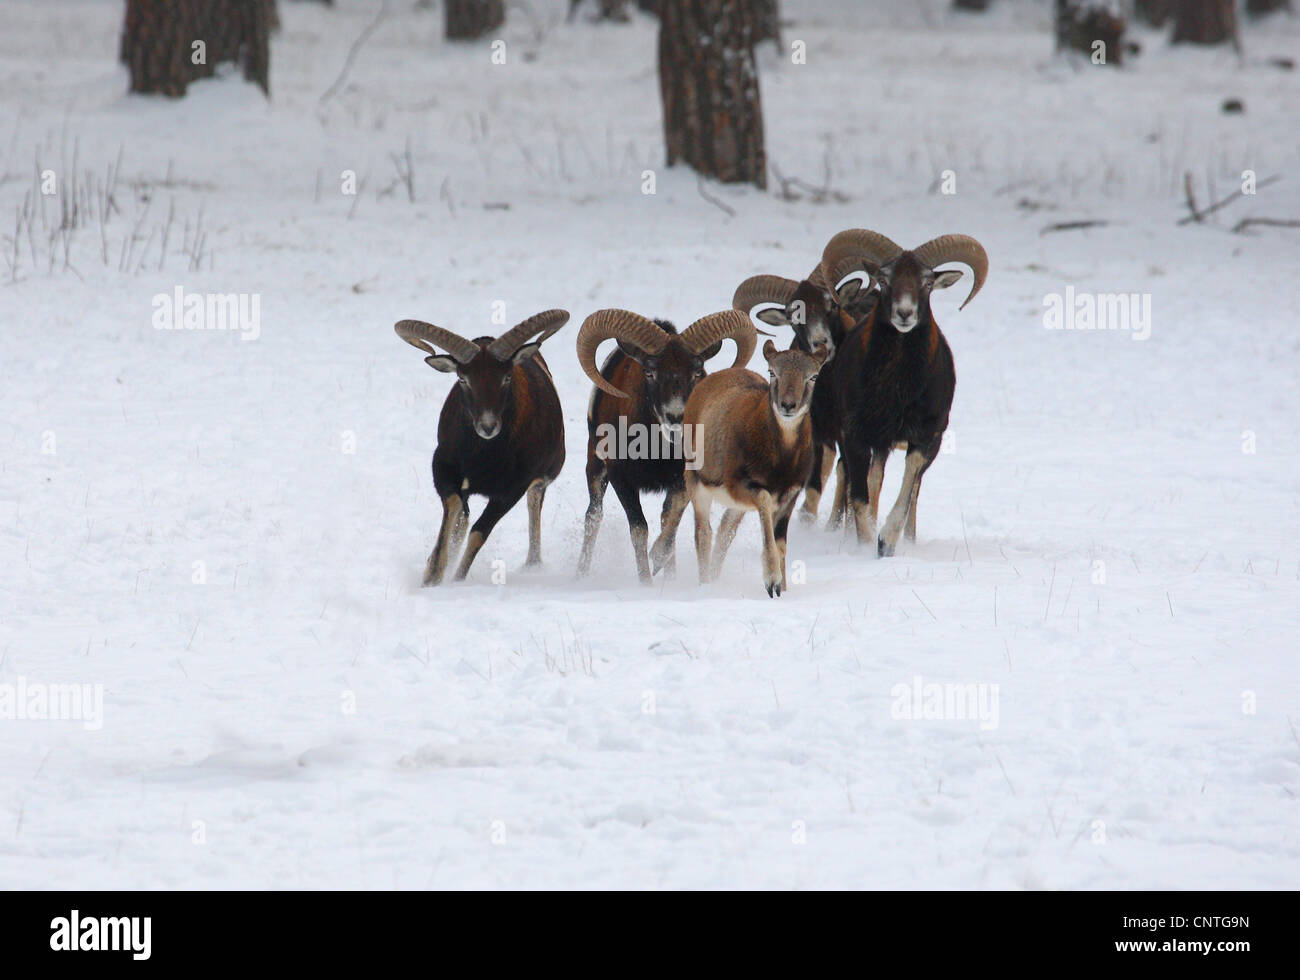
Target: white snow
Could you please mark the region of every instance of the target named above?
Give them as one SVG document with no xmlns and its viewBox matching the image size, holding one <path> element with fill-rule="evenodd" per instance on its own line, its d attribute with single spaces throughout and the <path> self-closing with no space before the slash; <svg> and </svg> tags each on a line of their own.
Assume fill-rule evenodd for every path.
<svg viewBox="0 0 1300 980">
<path fill-rule="evenodd" d="M 0 10 L 0 292 L 5 393 L 0 435 L 0 683 L 102 685 L 102 729 L 74 721 L 0 720 L 0 887 L 512 887 L 1283 888 L 1300 882 L 1300 494 L 1297 230 L 1230 231 L 1246 215 L 1300 218 L 1299 81 L 1265 60 L 1300 48 L 1300 20 L 1246 26 L 1244 64 L 1230 51 L 1172 50 L 1153 32 L 1123 71 L 1053 59 L 1044 3 L 1002 3 L 987 19 L 947 15 L 944 4 L 785 1 L 787 42 L 806 41 L 806 66 L 766 48 L 759 63 L 770 156 L 783 173 L 820 184 L 828 140 L 838 201 L 823 204 L 709 184 L 735 218 L 702 199 L 693 173 L 663 166 L 653 23 L 563 26 L 561 0 L 511 13 L 503 66 L 484 44 L 444 45 L 438 16 L 400 0 L 361 51 L 337 95 L 320 104 L 378 3 L 282 4 L 268 101 L 236 75 L 195 84 L 183 101 L 130 97 L 117 55 L 120 2 L 7 0 Z M 586 382 L 571 348 L 582 317 L 607 305 L 688 321 L 728 305 L 734 286 L 754 272 L 806 275 L 832 232 L 871 226 L 908 245 L 954 230 L 978 236 L 993 260 L 986 289 L 959 314 L 968 279 L 935 300 L 959 373 L 948 446 L 924 480 L 916 544 L 883 561 L 840 535 L 793 525 L 789 550 L 808 578 L 774 601 L 762 592 L 757 521 L 746 520 L 718 584 L 697 586 L 689 517 L 678 538 L 678 580 L 638 586 L 624 516 L 611 491 L 592 579 L 573 580 L 584 508 Z M 544 348 L 566 409 L 568 463 L 545 501 L 542 573 L 525 575 L 526 513 L 522 504 L 496 528 L 465 585 L 418 588 L 439 518 L 428 471 L 437 413 L 452 384 L 393 334 L 394 320 L 418 316 L 471 335 L 489 332 L 498 301 L 508 322 L 560 305 L 574 320 Z M 61 199 L 13 247 L 13 217 L 48 167 L 67 196 L 73 150 L 99 180 L 121 152 L 120 212 L 48 244 Z M 1151 333 L 1045 330 L 1044 297 L 1064 291 L 1151 294 Z M 153 329 L 154 295 L 187 292 L 257 294 L 261 335 Z M 997 722 L 897 719 L 895 691 L 917 679 L 997 690 Z M 1179 226 L 1186 170 L 1203 205 L 1234 190 L 1245 170 L 1284 178 L 1196 226 Z M 409 142 L 415 166 L 413 204 L 393 167 Z M 184 252 L 200 214 L 206 238 L 199 271 Z M 1109 221 L 1107 227 L 1040 235 L 1051 221 Z M 892 505 L 903 461 L 893 458 L 884 497 Z M 365 183 L 355 198 L 339 193 L 345 169 Z"/>
</svg>

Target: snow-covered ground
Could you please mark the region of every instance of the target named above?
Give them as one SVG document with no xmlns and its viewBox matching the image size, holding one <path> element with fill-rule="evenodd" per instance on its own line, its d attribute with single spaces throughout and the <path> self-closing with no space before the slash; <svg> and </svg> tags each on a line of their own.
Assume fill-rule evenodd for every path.
<svg viewBox="0 0 1300 980">
<path fill-rule="evenodd" d="M 444 45 L 438 15 L 396 0 L 335 93 L 322 102 L 378 2 L 280 3 L 285 28 L 273 39 L 271 102 L 236 76 L 196 84 L 182 101 L 129 97 L 117 54 L 120 2 L 8 0 L 0 7 L 0 365 L 0 697 L 43 684 L 102 685 L 102 722 L 0 719 L 0 885 L 7 887 L 643 887 L 1278 888 L 1300 884 L 1300 447 L 1300 296 L 1296 229 L 1230 230 L 1243 216 L 1300 217 L 1300 81 L 1266 61 L 1300 49 L 1300 19 L 1246 27 L 1244 64 L 1228 51 L 1170 50 L 1155 33 L 1123 71 L 1052 59 L 1044 3 L 1001 3 L 985 18 L 948 16 L 945 2 L 784 0 L 787 42 L 806 41 L 807 65 L 764 49 L 760 69 L 770 157 L 782 173 L 820 184 L 828 158 L 837 200 L 821 204 L 711 184 L 734 217 L 703 199 L 691 172 L 663 168 L 653 21 L 618 28 L 560 24 L 561 0 L 512 12 L 501 66 L 486 44 Z M 935 300 L 959 373 L 948 448 L 925 478 L 917 544 L 884 561 L 835 533 L 793 525 L 789 551 L 808 579 L 772 601 L 761 589 L 757 522 L 747 519 L 719 584 L 696 585 L 688 516 L 676 582 L 637 585 L 624 516 L 610 492 L 593 578 L 573 579 L 583 513 L 586 382 L 572 352 L 578 324 L 593 309 L 616 305 L 685 322 L 727 305 L 738 281 L 757 272 L 806 275 L 832 232 L 871 226 L 908 245 L 954 230 L 981 238 L 993 262 L 987 287 L 961 314 L 962 284 Z M 394 320 L 419 316 L 471 335 L 493 331 L 494 302 L 511 322 L 558 305 L 574 318 L 545 348 L 566 409 L 568 464 L 545 502 L 543 573 L 524 574 L 525 508 L 502 521 L 465 585 L 418 588 L 438 520 L 428 467 L 438 410 L 451 385 L 392 333 Z M 176 290 L 257 295 L 260 334 L 155 330 L 153 298 Z M 1044 297 L 1064 291 L 1150 294 L 1150 332 L 1045 330 Z M 916 683 L 976 685 L 985 719 L 897 717 Z M 1186 170 L 1203 205 L 1240 187 L 1242 170 L 1283 178 L 1196 226 L 1180 226 Z M 49 241 L 74 183 L 87 188 L 81 228 Z M 101 227 L 94 191 L 121 154 L 116 213 Z M 45 168 L 58 180 L 33 224 L 13 226 Z M 1089 218 L 1108 226 L 1042 235 L 1045 224 Z M 409 143 L 415 201 L 395 178 Z M 902 465 L 894 459 L 884 497 L 892 502 Z"/>
</svg>

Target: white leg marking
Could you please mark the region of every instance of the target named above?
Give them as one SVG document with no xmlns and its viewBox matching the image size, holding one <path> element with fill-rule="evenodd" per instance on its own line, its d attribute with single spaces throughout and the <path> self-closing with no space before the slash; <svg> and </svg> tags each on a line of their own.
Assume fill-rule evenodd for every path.
<svg viewBox="0 0 1300 980">
<path fill-rule="evenodd" d="M 542 507 L 547 486 L 547 482 L 540 479 L 532 483 L 527 492 L 527 503 L 529 522 L 529 549 L 526 566 L 536 566 L 541 564 L 541 551 L 540 540 Z"/>
<path fill-rule="evenodd" d="M 913 489 L 925 464 L 925 455 L 918 450 L 907 453 L 903 478 L 898 498 L 887 519 L 881 532 L 878 547 L 878 555 L 887 556 L 893 555 L 906 518 L 909 503 L 912 498 Z"/>
<path fill-rule="evenodd" d="M 696 552 L 700 583 L 705 585 L 709 580 L 712 533 L 710 522 L 710 514 L 712 503 L 712 495 L 701 485 L 695 484 L 692 502 L 694 511 Z"/>
<path fill-rule="evenodd" d="M 459 545 L 455 533 L 456 522 L 461 519 L 463 504 L 461 498 L 456 494 L 450 494 L 443 502 L 444 512 L 441 526 L 435 547 L 429 556 L 422 582 L 424 586 L 439 585 L 445 573 L 451 551 L 458 549 Z"/>
<path fill-rule="evenodd" d="M 774 533 L 774 500 L 768 491 L 759 491 L 756 495 L 756 502 L 762 528 L 763 540 L 763 584 L 770 597 L 779 597 L 781 593 L 781 577 L 779 555 Z"/>
</svg>

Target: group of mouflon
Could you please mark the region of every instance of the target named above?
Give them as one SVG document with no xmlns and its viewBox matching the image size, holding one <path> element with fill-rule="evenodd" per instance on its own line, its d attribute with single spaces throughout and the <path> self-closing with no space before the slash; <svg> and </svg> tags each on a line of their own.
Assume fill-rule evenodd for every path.
<svg viewBox="0 0 1300 980">
<path fill-rule="evenodd" d="M 987 279 L 988 258 L 980 243 L 968 235 L 944 234 L 909 251 L 876 231 L 850 228 L 829 239 L 818 266 L 802 281 L 769 274 L 747 278 L 735 291 L 731 309 L 704 316 L 679 333 L 671 323 L 619 309 L 602 309 L 587 316 L 576 338 L 577 359 L 594 384 L 589 403 L 586 478 L 590 496 L 578 574 L 590 571 L 607 486 L 612 485 L 627 515 L 639 578 L 648 584 L 656 572 L 675 573 L 675 534 L 688 501 L 693 507 L 700 582 L 714 580 L 746 511 L 757 511 L 761 525 L 763 586 L 775 598 L 786 589 L 786 543 L 789 520 L 803 490 L 802 520 L 815 522 L 823 488 L 834 467 L 836 484 L 828 527 L 841 527 L 850 511 L 859 540 L 889 557 L 903 534 L 915 540 L 917 501 L 923 476 L 939 452 L 956 386 L 952 353 L 931 312 L 931 291 L 952 286 L 963 272 L 938 267 L 954 261 L 969 266 L 975 278 L 963 309 Z M 547 487 L 559 474 L 566 456 L 560 398 L 539 347 L 569 320 L 569 312 L 557 309 L 535 314 L 500 336 L 469 339 L 424 321 L 404 319 L 395 325 L 399 337 L 427 353 L 426 364 L 459 380 L 442 407 L 432 465 L 434 487 L 443 507 L 442 523 L 422 581 L 438 585 L 470 532 L 454 577 L 463 580 L 495 524 L 525 496 L 529 515 L 528 565 L 540 564 L 541 511 Z M 906 453 L 899 497 L 879 528 L 877 518 L 886 458 L 895 447 Z M 745 368 L 758 343 L 751 314 L 766 325 L 792 328 L 793 343 L 783 351 L 769 338 L 762 347 L 768 378 Z M 641 493 L 664 492 L 660 537 L 650 545 Z M 736 344 L 734 366 L 706 375 L 705 366 L 727 339 Z M 469 496 L 487 497 L 486 507 L 470 527 Z M 715 539 L 709 517 L 714 502 L 725 508 Z M 606 339 L 617 343 L 598 368 L 597 349 Z"/>
</svg>

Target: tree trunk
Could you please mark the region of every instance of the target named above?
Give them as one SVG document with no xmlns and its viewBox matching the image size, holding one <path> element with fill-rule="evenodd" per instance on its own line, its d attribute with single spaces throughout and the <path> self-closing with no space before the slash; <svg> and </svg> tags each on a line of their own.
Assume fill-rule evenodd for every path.
<svg viewBox="0 0 1300 980">
<path fill-rule="evenodd" d="M 595 20 L 609 20 L 621 23 L 630 22 L 630 17 L 627 11 L 628 0 L 593 0 L 596 15 Z M 570 4 L 567 18 L 570 22 L 574 19 L 584 0 L 570 0 Z"/>
<path fill-rule="evenodd" d="M 273 0 L 128 0 L 119 57 L 129 66 L 132 92 L 161 94 L 173 97 L 183 97 L 190 81 L 214 74 L 217 63 L 229 61 L 240 62 L 245 77 L 269 93 L 269 38 Z M 195 42 L 202 42 L 203 58 L 196 63 Z"/>
<path fill-rule="evenodd" d="M 1055 33 L 1057 50 L 1075 50 L 1095 60 L 1099 55 L 1105 58 L 1098 63 L 1122 65 L 1124 21 L 1098 2 L 1085 0 L 1055 0 Z M 1098 47 L 1096 42 L 1101 42 L 1103 47 Z"/>
<path fill-rule="evenodd" d="M 174 97 L 182 97 L 191 78 L 190 47 L 191 25 L 193 16 L 192 0 L 127 0 L 120 56 L 130 71 L 130 92 L 156 93 Z"/>
<path fill-rule="evenodd" d="M 1154 27 L 1161 27 L 1169 20 L 1174 4 L 1174 0 L 1136 0 L 1134 7 L 1134 17 Z"/>
<path fill-rule="evenodd" d="M 256 83 L 269 94 L 269 55 L 268 42 L 270 23 L 268 0 L 205 0 L 196 5 L 199 11 L 195 37 L 204 39 L 207 44 L 207 65 L 194 65 L 195 77 L 214 74 L 216 64 L 232 61 L 241 65 L 246 79 Z"/>
<path fill-rule="evenodd" d="M 781 45 L 780 30 L 780 19 L 778 5 L 778 0 L 748 0 L 754 6 L 754 43 L 772 39 L 779 49 Z"/>
<path fill-rule="evenodd" d="M 1173 44 L 1186 42 L 1209 45 L 1230 42 L 1236 43 L 1236 24 L 1234 0 L 1177 0 L 1174 7 L 1174 21 Z"/>
<path fill-rule="evenodd" d="M 733 183 L 747 182 L 766 188 L 766 165 L 760 95 L 753 49 L 754 9 L 749 0 L 662 0 L 658 58 L 668 166 L 674 166 L 681 160 L 703 175 Z"/>
<path fill-rule="evenodd" d="M 1246 12 L 1252 16 L 1261 16 L 1279 10 L 1292 10 L 1291 0 L 1246 0 Z"/>
<path fill-rule="evenodd" d="M 446 24 L 445 37 L 449 40 L 471 40 L 479 38 L 488 32 L 501 27 L 504 22 L 504 0 L 445 0 L 446 8 Z"/>
<path fill-rule="evenodd" d="M 990 0 L 953 0 L 953 8 L 977 12 L 983 12 L 987 10 L 990 4 Z"/>
</svg>

